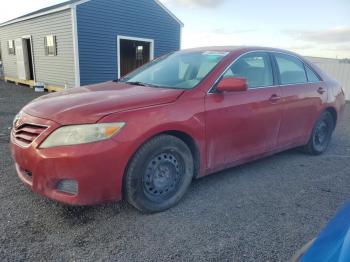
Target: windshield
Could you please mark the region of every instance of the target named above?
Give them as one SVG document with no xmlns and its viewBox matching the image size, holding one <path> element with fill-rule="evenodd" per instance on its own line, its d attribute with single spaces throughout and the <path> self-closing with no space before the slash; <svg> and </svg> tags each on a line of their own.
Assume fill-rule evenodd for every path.
<svg viewBox="0 0 350 262">
<path fill-rule="evenodd" d="M 195 52 L 176 52 L 156 60 L 144 66 L 128 75 L 120 81 L 132 84 L 148 85 L 155 87 L 165 87 L 183 89 L 192 89 L 204 79 L 214 68 L 229 52 L 212 52 L 208 51 L 204 52 L 197 51 Z"/>
</svg>

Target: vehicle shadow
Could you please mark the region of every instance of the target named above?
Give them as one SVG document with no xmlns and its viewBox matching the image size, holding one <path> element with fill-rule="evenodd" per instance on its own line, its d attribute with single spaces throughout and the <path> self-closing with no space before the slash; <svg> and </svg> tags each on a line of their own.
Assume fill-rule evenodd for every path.
<svg viewBox="0 0 350 262">
<path fill-rule="evenodd" d="M 278 154 L 261 159 L 245 164 L 218 172 L 211 175 L 194 180 L 185 197 L 176 207 L 162 213 L 163 215 L 170 214 L 177 211 L 182 208 L 186 210 L 192 209 L 193 204 L 197 204 L 201 205 L 201 203 L 194 203 L 208 193 L 209 191 L 212 199 L 206 197 L 202 207 L 197 206 L 198 209 L 205 208 L 205 204 L 212 201 L 215 202 L 217 198 L 221 197 L 223 193 L 215 190 L 218 188 L 223 188 L 229 184 L 233 184 L 239 180 L 244 176 L 244 181 L 249 181 L 249 176 L 256 176 L 256 173 L 259 173 L 259 169 L 270 168 L 274 170 L 278 169 L 277 159 L 282 158 L 301 157 L 299 156 L 305 157 L 306 156 L 297 149 L 293 149 Z M 91 206 L 70 206 L 49 200 L 45 200 L 46 204 L 55 208 L 58 209 L 60 217 L 67 223 L 74 225 L 84 225 L 92 223 L 98 218 L 105 216 L 118 216 L 122 213 L 129 215 L 138 216 L 152 216 L 152 214 L 143 214 L 135 209 L 125 201 L 116 202 L 112 202 L 104 204 Z M 193 209 L 191 212 L 195 212 Z"/>
</svg>

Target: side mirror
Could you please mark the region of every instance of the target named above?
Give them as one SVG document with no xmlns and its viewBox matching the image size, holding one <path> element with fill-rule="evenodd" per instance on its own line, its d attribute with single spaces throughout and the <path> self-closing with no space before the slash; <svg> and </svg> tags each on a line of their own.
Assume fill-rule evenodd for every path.
<svg viewBox="0 0 350 262">
<path fill-rule="evenodd" d="M 248 90 L 248 86 L 247 81 L 245 78 L 241 78 L 229 77 L 227 78 L 225 78 L 220 81 L 216 88 L 217 91 L 222 92 L 229 92 L 246 91 Z"/>
</svg>

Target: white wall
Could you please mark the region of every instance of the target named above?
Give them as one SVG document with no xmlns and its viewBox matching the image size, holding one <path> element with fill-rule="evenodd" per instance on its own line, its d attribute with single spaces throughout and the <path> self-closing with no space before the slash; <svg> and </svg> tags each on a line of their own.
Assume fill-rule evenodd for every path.
<svg viewBox="0 0 350 262">
<path fill-rule="evenodd" d="M 308 61 L 309 60 L 318 66 L 340 83 L 343 87 L 346 94 L 347 100 L 349 100 L 350 102 L 350 64 L 342 63 L 337 59 L 320 58 L 314 57 L 307 57 Z"/>
</svg>

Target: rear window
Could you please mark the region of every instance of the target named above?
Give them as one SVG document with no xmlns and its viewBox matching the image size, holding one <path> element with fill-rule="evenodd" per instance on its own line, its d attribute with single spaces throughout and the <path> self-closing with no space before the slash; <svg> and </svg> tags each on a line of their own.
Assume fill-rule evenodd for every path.
<svg viewBox="0 0 350 262">
<path fill-rule="evenodd" d="M 306 83 L 308 82 L 306 73 L 304 68 L 304 64 L 298 59 L 295 57 L 289 55 L 283 54 L 275 54 L 276 59 L 280 74 L 281 85 L 282 84 L 291 84 Z"/>
</svg>

